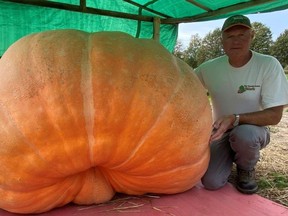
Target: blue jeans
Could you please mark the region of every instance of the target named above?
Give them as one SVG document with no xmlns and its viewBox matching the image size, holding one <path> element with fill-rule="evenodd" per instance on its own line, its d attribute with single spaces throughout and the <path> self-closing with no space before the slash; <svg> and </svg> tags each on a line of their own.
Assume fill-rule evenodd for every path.
<svg viewBox="0 0 288 216">
<path fill-rule="evenodd" d="M 268 127 L 263 127 L 252 125 L 244 124 L 236 127 L 231 130 L 223 135 L 223 137 L 219 140 L 212 142 L 210 146 L 211 154 L 210 160 L 208 168 L 206 172 L 202 178 L 202 183 L 206 189 L 213 190 L 219 189 L 224 186 L 227 182 L 232 169 L 233 161 L 240 169 L 247 170 L 253 170 L 257 163 L 259 159 L 260 155 L 260 150 L 266 146 L 270 141 L 270 133 Z"/>
</svg>

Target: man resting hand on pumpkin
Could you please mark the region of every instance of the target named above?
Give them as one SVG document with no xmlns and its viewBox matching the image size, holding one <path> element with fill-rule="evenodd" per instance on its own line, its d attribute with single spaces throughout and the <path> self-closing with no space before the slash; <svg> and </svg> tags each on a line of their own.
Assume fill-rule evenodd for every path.
<svg viewBox="0 0 288 216">
<path fill-rule="evenodd" d="M 211 157 L 208 169 L 202 179 L 202 183 L 206 189 L 215 190 L 220 188 L 226 184 L 234 162 L 237 166 L 237 189 L 241 192 L 247 194 L 253 194 L 259 189 L 255 180 L 255 168 L 260 156 L 260 150 L 267 146 L 270 141 L 270 134 L 267 126 L 278 124 L 282 117 L 283 107 L 288 104 L 288 83 L 282 67 L 277 59 L 271 56 L 260 54 L 249 49 L 254 36 L 254 31 L 248 18 L 241 15 L 236 15 L 227 19 L 224 23 L 222 29 L 222 44 L 226 55 L 213 59 L 202 64 L 195 70 L 200 80 L 211 96 L 214 122 L 213 127 L 213 131 L 210 139 L 211 145 Z"/>
</svg>

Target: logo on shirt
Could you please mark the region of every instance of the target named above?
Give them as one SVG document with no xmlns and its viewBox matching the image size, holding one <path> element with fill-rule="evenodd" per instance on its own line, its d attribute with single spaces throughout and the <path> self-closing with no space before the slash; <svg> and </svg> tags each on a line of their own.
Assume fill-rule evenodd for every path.
<svg viewBox="0 0 288 216">
<path fill-rule="evenodd" d="M 240 94 L 245 92 L 246 91 L 255 91 L 256 88 L 260 87 L 260 85 L 241 85 L 240 87 L 239 85 L 238 93 Z"/>
</svg>

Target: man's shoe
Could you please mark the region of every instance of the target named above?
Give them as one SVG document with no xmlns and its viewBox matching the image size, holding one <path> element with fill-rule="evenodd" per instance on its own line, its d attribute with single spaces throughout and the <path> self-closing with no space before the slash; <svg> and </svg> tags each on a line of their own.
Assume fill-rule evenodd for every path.
<svg viewBox="0 0 288 216">
<path fill-rule="evenodd" d="M 254 169 L 250 171 L 239 169 L 237 166 L 237 173 L 238 175 L 236 188 L 242 193 L 247 194 L 253 194 L 257 192 L 258 190 L 258 186 L 255 179 L 255 169 Z"/>
</svg>

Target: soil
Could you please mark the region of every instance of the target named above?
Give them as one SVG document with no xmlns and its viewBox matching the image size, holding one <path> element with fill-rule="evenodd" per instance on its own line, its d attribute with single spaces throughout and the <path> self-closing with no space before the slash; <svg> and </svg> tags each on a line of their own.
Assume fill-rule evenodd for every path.
<svg viewBox="0 0 288 216">
<path fill-rule="evenodd" d="M 285 108 L 280 123 L 274 126 L 270 126 L 270 142 L 267 147 L 261 150 L 261 156 L 259 161 L 256 167 L 256 179 L 258 183 L 259 189 L 257 193 L 259 195 L 280 204 L 288 207 L 288 108 Z M 236 168 L 234 165 L 229 181 L 233 184 L 235 184 L 236 174 Z"/>
<path fill-rule="evenodd" d="M 278 125 L 272 126 L 270 127 L 271 135 L 271 140 L 269 145 L 261 151 L 261 157 L 258 163 L 256 168 L 257 172 L 257 178 L 260 186 L 262 182 L 262 189 L 260 188 L 258 194 L 261 195 L 278 203 L 288 206 L 288 108 L 284 108 L 283 117 Z"/>
</svg>

